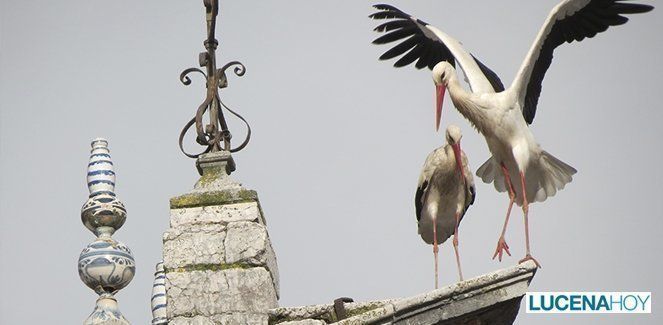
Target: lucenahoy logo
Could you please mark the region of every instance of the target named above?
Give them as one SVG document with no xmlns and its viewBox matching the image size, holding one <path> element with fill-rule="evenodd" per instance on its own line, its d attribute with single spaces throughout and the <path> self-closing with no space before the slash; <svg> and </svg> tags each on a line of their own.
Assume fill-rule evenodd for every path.
<svg viewBox="0 0 663 325">
<path fill-rule="evenodd" d="M 526 301 L 526 312 L 529 313 L 651 313 L 651 292 L 528 292 L 525 297 Z"/>
</svg>

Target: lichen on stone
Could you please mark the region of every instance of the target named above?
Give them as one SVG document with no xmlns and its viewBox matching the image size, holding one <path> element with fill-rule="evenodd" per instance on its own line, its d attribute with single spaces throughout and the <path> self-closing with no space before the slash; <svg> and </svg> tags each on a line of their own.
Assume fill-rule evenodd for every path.
<svg viewBox="0 0 663 325">
<path fill-rule="evenodd" d="M 310 315 L 305 316 L 300 314 L 301 315 L 282 314 L 276 313 L 278 314 L 270 314 L 269 316 L 268 325 L 275 325 L 287 322 L 301 321 L 310 319 L 313 320 L 319 320 L 328 323 L 333 322 L 334 317 L 332 310 L 326 310 L 328 311 L 323 311 L 314 316 Z"/>
<path fill-rule="evenodd" d="M 256 191 L 250 190 L 242 189 L 240 190 L 214 191 L 195 193 L 190 193 L 175 197 L 170 199 L 170 208 L 172 209 L 218 205 L 256 201 L 258 200 Z"/>
<path fill-rule="evenodd" d="M 198 181 L 198 182 L 201 186 L 205 186 L 210 184 L 221 177 L 226 175 L 225 166 L 226 165 L 220 165 L 218 166 L 205 168 L 204 171 L 203 175 L 201 177 Z"/>
<path fill-rule="evenodd" d="M 378 308 L 382 306 L 376 305 L 367 305 L 369 306 L 365 306 L 349 310 L 347 312 L 346 318 L 348 318 L 362 314 L 363 314 Z"/>
<path fill-rule="evenodd" d="M 254 267 L 250 265 L 242 263 L 223 263 L 221 264 L 203 264 L 187 265 L 182 267 L 172 268 L 166 268 L 165 271 L 166 273 L 173 272 L 180 272 L 203 271 L 218 271 L 230 269 L 246 269 Z"/>
<path fill-rule="evenodd" d="M 269 315 L 269 324 L 274 325 L 288 322 L 310 320 L 320 321 L 331 324 L 339 321 L 335 314 L 333 304 L 325 304 L 323 305 L 317 305 L 294 307 L 283 307 L 270 310 Z M 381 313 L 381 308 L 387 304 L 392 302 L 392 300 L 382 300 L 378 301 L 358 302 L 345 304 L 346 310 L 346 316 L 343 320 L 353 317 L 370 313 Z"/>
</svg>

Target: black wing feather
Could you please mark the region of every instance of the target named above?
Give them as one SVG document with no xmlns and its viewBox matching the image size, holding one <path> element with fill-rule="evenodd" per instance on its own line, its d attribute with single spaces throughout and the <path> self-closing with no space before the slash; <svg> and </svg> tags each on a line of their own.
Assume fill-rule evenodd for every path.
<svg viewBox="0 0 663 325">
<path fill-rule="evenodd" d="M 375 19 L 394 19 L 377 26 L 374 30 L 378 32 L 388 32 L 388 33 L 374 40 L 373 44 L 385 44 L 405 39 L 382 55 L 379 60 L 388 60 L 403 54 L 405 55 L 394 63 L 394 67 L 401 67 L 409 65 L 416 61 L 415 66 L 418 70 L 426 67 L 432 70 L 435 65 L 440 62 L 445 61 L 455 67 L 455 59 L 451 52 L 445 44 L 431 33 L 426 27 L 428 23 L 415 18 L 404 12 L 392 6 L 383 4 L 378 4 L 373 7 L 380 10 L 368 17 Z M 496 73 L 491 70 L 477 59 L 474 58 L 481 70 L 489 81 L 496 93 L 504 90 L 504 86 Z"/>
<path fill-rule="evenodd" d="M 411 24 L 406 20 L 393 20 L 384 23 L 378 26 L 374 29 L 374 31 L 381 32 L 388 32 L 397 29 L 402 28 L 406 28 L 411 27 Z"/>
<path fill-rule="evenodd" d="M 424 202 L 424 195 L 426 191 L 427 187 L 429 183 L 428 181 L 424 181 L 417 189 L 416 193 L 415 194 L 415 212 L 417 221 L 419 222 L 421 217 L 422 210 Z"/>
<path fill-rule="evenodd" d="M 373 43 L 376 44 L 384 44 L 396 41 L 411 36 L 412 32 L 411 33 L 411 28 L 406 28 L 408 29 L 400 28 L 402 29 L 397 29 L 374 40 Z"/>
<path fill-rule="evenodd" d="M 430 62 L 431 58 L 434 54 L 434 50 L 433 52 L 430 48 L 424 48 L 422 53 L 419 59 L 415 65 L 416 69 L 421 69 L 428 66 L 428 62 Z"/>
<path fill-rule="evenodd" d="M 542 46 L 538 58 L 533 67 L 527 87 L 523 112 L 523 116 L 528 125 L 533 122 L 542 87 L 542 83 L 546 72 L 552 62 L 554 49 L 565 42 L 581 41 L 585 38 L 592 38 L 598 33 L 605 31 L 610 26 L 616 26 L 626 23 L 629 19 L 621 15 L 626 14 L 644 13 L 652 10 L 653 6 L 641 4 L 625 3 L 629 0 L 592 0 L 584 7 L 573 14 L 555 22 Z"/>
<path fill-rule="evenodd" d="M 469 186 L 469 191 L 470 195 L 466 197 L 466 201 L 465 208 L 463 214 L 464 215 L 472 204 L 475 202 L 476 195 L 476 191 L 474 186 L 472 185 L 473 186 Z M 466 186 L 468 186 L 467 184 L 466 182 Z"/>
<path fill-rule="evenodd" d="M 500 92 L 505 90 L 505 88 L 501 80 L 495 72 L 493 71 L 472 55 L 473 58 L 483 73 L 491 84 L 495 92 Z"/>
<path fill-rule="evenodd" d="M 423 47 L 419 44 L 417 44 L 412 50 L 400 58 L 394 65 L 396 67 L 401 67 L 406 66 L 412 63 L 420 57 L 420 55 L 423 51 Z"/>
<path fill-rule="evenodd" d="M 379 59 L 382 60 L 387 60 L 395 57 L 400 55 L 404 53 L 413 47 L 417 44 L 417 41 L 415 37 L 411 37 L 396 46 L 385 52 Z"/>
<path fill-rule="evenodd" d="M 438 63 L 445 60 L 455 67 L 455 59 L 447 47 L 439 39 L 431 37 L 425 33 L 424 28 L 428 24 L 411 16 L 392 6 L 384 4 L 379 4 L 374 6 L 379 11 L 369 16 L 369 18 L 378 19 L 394 19 L 376 27 L 374 31 L 381 32 L 390 32 L 373 41 L 374 44 L 384 44 L 394 42 L 409 37 L 383 54 L 380 58 L 382 60 L 387 60 L 403 54 L 406 54 L 394 63 L 394 67 L 400 67 L 408 65 L 416 61 L 415 68 L 420 69 L 427 67 L 431 69 Z"/>
</svg>

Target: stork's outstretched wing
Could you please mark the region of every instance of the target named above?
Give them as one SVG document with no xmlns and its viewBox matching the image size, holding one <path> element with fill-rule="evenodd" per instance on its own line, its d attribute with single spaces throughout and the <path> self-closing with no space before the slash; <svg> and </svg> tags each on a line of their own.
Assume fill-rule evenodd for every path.
<svg viewBox="0 0 663 325">
<path fill-rule="evenodd" d="M 395 68 L 406 66 L 416 61 L 415 67 L 419 69 L 426 67 L 432 69 L 438 62 L 447 61 L 454 67 L 457 61 L 463 70 L 472 90 L 479 93 L 488 93 L 504 91 L 504 87 L 498 75 L 464 49 L 459 42 L 436 28 L 392 6 L 383 4 L 373 6 L 379 11 L 368 17 L 375 19 L 386 19 L 390 20 L 375 28 L 375 31 L 388 33 L 373 41 L 374 44 L 384 44 L 394 42 L 401 42 L 380 56 L 380 60 L 387 60 L 402 55 L 394 64 Z"/>
<path fill-rule="evenodd" d="M 554 49 L 565 42 L 581 41 L 586 38 L 590 38 L 601 32 L 607 30 L 609 26 L 621 25 L 629 20 L 622 15 L 628 14 L 643 13 L 652 10 L 654 6 L 631 3 L 627 0 L 566 0 L 555 7 L 550 13 L 528 53 L 515 79 L 512 87 L 523 105 L 522 110 L 525 121 L 529 124 L 533 122 L 539 97 L 541 92 L 544 76 L 552 61 Z"/>
</svg>

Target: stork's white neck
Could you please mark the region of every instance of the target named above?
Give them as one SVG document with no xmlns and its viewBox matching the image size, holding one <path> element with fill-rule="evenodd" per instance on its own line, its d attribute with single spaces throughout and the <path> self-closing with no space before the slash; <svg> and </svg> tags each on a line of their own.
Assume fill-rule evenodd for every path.
<svg viewBox="0 0 663 325">
<path fill-rule="evenodd" d="M 474 95 L 465 90 L 458 80 L 455 71 L 449 78 L 446 84 L 447 89 L 453 103 L 457 110 L 477 128 L 481 133 L 485 134 L 486 128 L 486 112 L 470 98 Z"/>
</svg>

